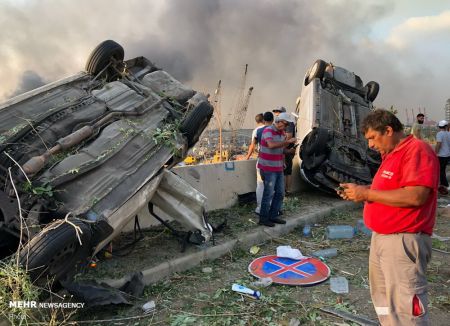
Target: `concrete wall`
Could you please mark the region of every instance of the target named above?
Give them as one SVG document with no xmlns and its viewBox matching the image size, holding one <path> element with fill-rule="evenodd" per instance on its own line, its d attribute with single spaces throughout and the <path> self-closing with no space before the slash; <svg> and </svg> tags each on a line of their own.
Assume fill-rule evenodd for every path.
<svg viewBox="0 0 450 326">
<path fill-rule="evenodd" d="M 237 195 L 255 191 L 256 185 L 256 160 L 249 160 L 247 161 L 234 161 L 219 163 L 177 167 L 172 170 L 208 198 L 206 211 L 227 208 L 232 206 L 237 203 Z M 302 191 L 307 186 L 300 177 L 299 168 L 299 159 L 297 155 L 294 160 L 292 179 L 292 191 L 297 192 Z M 143 228 L 160 223 L 148 213 L 147 209 L 143 209 L 139 214 L 141 227 Z M 161 212 L 156 209 L 155 212 L 164 219 L 170 220 L 170 216 L 164 216 Z M 132 230 L 134 226 L 134 220 L 123 230 L 127 231 Z"/>
<path fill-rule="evenodd" d="M 237 202 L 237 195 L 255 191 L 256 185 L 256 160 L 250 160 L 246 161 L 235 161 L 213 164 L 179 167 L 172 170 L 208 198 L 208 203 L 207 210 L 212 210 L 230 207 Z M 292 178 L 292 190 L 295 192 L 302 191 L 306 186 L 300 176 L 299 170 L 298 157 L 296 157 L 294 163 Z"/>
</svg>

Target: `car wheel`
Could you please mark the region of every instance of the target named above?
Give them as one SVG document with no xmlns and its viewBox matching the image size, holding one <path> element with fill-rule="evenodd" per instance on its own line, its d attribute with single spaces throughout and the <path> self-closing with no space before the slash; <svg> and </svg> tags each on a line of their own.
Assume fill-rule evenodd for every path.
<svg viewBox="0 0 450 326">
<path fill-rule="evenodd" d="M 300 157 L 304 165 L 308 169 L 312 169 L 316 168 L 326 160 L 327 155 L 328 130 L 321 128 L 314 128 L 304 139 L 301 146 L 300 151 Z"/>
<path fill-rule="evenodd" d="M 303 149 L 306 155 L 316 154 L 320 154 L 324 153 L 327 145 L 328 139 L 328 131 L 327 129 L 319 128 L 314 128 L 307 137 L 304 141 L 305 143 L 303 147 L 305 147 Z"/>
<path fill-rule="evenodd" d="M 198 104 L 187 116 L 183 121 L 180 128 L 181 132 L 185 135 L 188 141 L 188 147 L 191 147 L 198 141 L 201 134 L 208 124 L 213 114 L 213 109 L 211 105 L 204 101 Z"/>
<path fill-rule="evenodd" d="M 325 61 L 319 59 L 318 61 L 317 59 L 311 68 L 309 73 L 305 81 L 305 86 L 309 84 L 313 79 L 317 78 L 322 79 L 324 75 L 327 64 Z"/>
<path fill-rule="evenodd" d="M 324 162 L 327 157 L 327 154 L 321 154 L 315 155 L 317 154 L 310 154 L 312 155 L 303 156 L 302 161 L 305 168 L 309 170 L 313 170 L 318 167 Z"/>
<path fill-rule="evenodd" d="M 92 232 L 90 226 L 82 221 L 73 219 L 69 221 L 80 228 L 82 232 L 78 233 L 82 244 L 80 245 L 74 226 L 60 220 L 47 225 L 44 229 L 29 242 L 25 246 L 20 252 L 20 263 L 28 272 L 32 281 L 44 280 L 48 277 L 57 281 L 74 275 L 78 269 L 86 262 L 91 253 L 91 248 Z"/>
<path fill-rule="evenodd" d="M 366 84 L 367 92 L 367 99 L 372 102 L 375 100 L 378 94 L 379 90 L 379 85 L 377 82 L 371 81 Z"/>
<path fill-rule="evenodd" d="M 122 62 L 124 58 L 124 50 L 122 46 L 114 41 L 110 40 L 106 40 L 98 45 L 91 53 L 86 63 L 85 70 L 90 74 L 94 76 L 98 74 L 108 66 L 113 58 L 117 62 Z M 118 73 L 113 69 L 108 69 L 104 72 L 108 79 L 111 79 Z"/>
</svg>

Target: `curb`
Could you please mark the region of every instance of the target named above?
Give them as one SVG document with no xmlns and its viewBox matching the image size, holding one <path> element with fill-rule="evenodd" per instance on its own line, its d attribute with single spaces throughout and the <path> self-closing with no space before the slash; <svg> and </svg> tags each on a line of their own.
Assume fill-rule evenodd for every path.
<svg viewBox="0 0 450 326">
<path fill-rule="evenodd" d="M 351 210 L 357 208 L 359 205 L 352 202 L 338 202 L 330 205 L 330 207 L 319 209 L 317 211 L 302 215 L 293 216 L 286 220 L 286 224 L 277 226 L 273 228 L 265 227 L 259 227 L 253 232 L 240 236 L 239 239 L 232 239 L 215 246 L 206 248 L 190 254 L 164 262 L 158 265 L 141 271 L 143 275 L 143 283 L 147 285 L 158 282 L 174 273 L 184 271 L 194 267 L 206 260 L 213 260 L 226 254 L 239 247 L 244 248 L 248 248 L 259 243 L 272 239 L 291 232 L 300 225 L 317 222 L 321 220 L 325 215 L 329 215 L 332 211 L 336 210 L 340 211 L 345 210 Z M 131 274 L 118 279 L 104 279 L 99 281 L 99 283 L 105 283 L 113 287 L 119 287 L 130 280 Z"/>
</svg>

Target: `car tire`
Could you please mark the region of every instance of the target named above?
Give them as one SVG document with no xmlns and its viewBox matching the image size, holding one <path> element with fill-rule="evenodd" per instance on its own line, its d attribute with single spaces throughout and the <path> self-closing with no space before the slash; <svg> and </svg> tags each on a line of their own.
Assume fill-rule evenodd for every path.
<svg viewBox="0 0 450 326">
<path fill-rule="evenodd" d="M 371 81 L 366 84 L 367 92 L 367 99 L 372 102 L 375 100 L 378 94 L 379 90 L 379 85 L 378 83 L 374 81 Z"/>
<path fill-rule="evenodd" d="M 213 114 L 213 108 L 208 102 L 202 101 L 189 113 L 183 121 L 181 125 L 180 130 L 184 135 L 187 139 L 188 143 L 188 147 L 192 147 L 199 139 L 200 136 L 208 124 Z"/>
<path fill-rule="evenodd" d="M 111 58 L 113 58 L 118 62 L 122 62 L 124 58 L 124 50 L 122 46 L 114 41 L 110 40 L 106 40 L 99 44 L 91 53 L 86 63 L 85 69 L 88 74 L 95 76 L 101 72 L 111 61 Z M 111 78 L 117 73 L 112 69 L 107 69 L 105 73 L 107 77 Z"/>
<path fill-rule="evenodd" d="M 82 221 L 73 219 L 69 221 L 81 229 L 80 238 L 82 244 L 79 243 L 74 226 L 68 223 L 60 221 L 56 221 L 47 225 L 44 229 L 29 242 L 25 246 L 20 252 L 20 263 L 28 272 L 32 281 L 45 280 L 52 277 L 56 281 L 64 279 L 74 275 L 79 268 L 86 263 L 91 253 L 92 247 L 91 243 L 92 239 L 92 232 L 90 226 Z M 59 225 L 56 223 L 63 223 Z"/>
<path fill-rule="evenodd" d="M 328 130 L 323 128 L 314 128 L 308 135 L 305 139 L 306 141 L 303 147 L 303 149 L 306 155 L 316 154 L 320 154 L 324 153 L 327 145 L 328 138 L 329 138 L 328 134 Z"/>
<path fill-rule="evenodd" d="M 326 159 L 327 158 L 327 154 L 310 154 L 312 155 L 304 156 L 303 155 L 302 161 L 305 168 L 309 170 L 314 170 L 320 166 Z"/>
<path fill-rule="evenodd" d="M 328 64 L 324 61 L 319 59 L 320 60 L 316 60 L 314 64 L 313 64 L 305 81 L 305 86 L 309 84 L 310 82 L 316 78 L 322 79 L 324 76 L 325 70 Z"/>
<path fill-rule="evenodd" d="M 314 128 L 304 139 L 301 146 L 300 151 L 300 157 L 304 165 L 308 169 L 314 169 L 321 165 L 326 159 L 328 155 L 327 154 L 328 130 L 321 128 Z"/>
</svg>

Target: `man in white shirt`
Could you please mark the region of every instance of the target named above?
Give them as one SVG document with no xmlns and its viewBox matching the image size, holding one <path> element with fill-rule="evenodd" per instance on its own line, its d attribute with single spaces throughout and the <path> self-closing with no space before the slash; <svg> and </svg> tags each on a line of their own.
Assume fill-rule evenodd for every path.
<svg viewBox="0 0 450 326">
<path fill-rule="evenodd" d="M 448 123 L 446 120 L 442 120 L 438 123 L 439 131 L 436 136 L 436 140 L 437 142 L 435 147 L 435 151 L 438 157 L 440 166 L 440 185 L 438 189 L 439 193 L 444 194 L 448 194 L 448 190 L 449 184 L 446 177 L 446 167 L 450 159 L 450 133 L 448 130 Z"/>
<path fill-rule="evenodd" d="M 264 115 L 261 113 L 260 113 L 255 116 L 256 128 L 252 131 L 251 142 L 249 146 L 248 152 L 246 158 L 246 160 L 250 159 L 250 158 L 252 155 L 257 146 L 256 139 L 256 134 L 258 129 L 264 126 L 265 126 L 264 121 Z"/>
<path fill-rule="evenodd" d="M 250 159 L 252 154 L 255 149 L 259 149 L 259 146 L 257 138 L 257 134 L 258 130 L 266 126 L 264 119 L 264 115 L 261 113 L 257 115 L 256 114 L 255 119 L 257 126 L 252 133 L 251 142 L 246 158 L 247 160 Z M 260 213 L 260 209 L 262 197 L 264 189 L 264 184 L 262 180 L 258 169 L 256 167 L 257 181 L 256 194 L 257 206 L 254 213 L 258 214 Z"/>
</svg>

